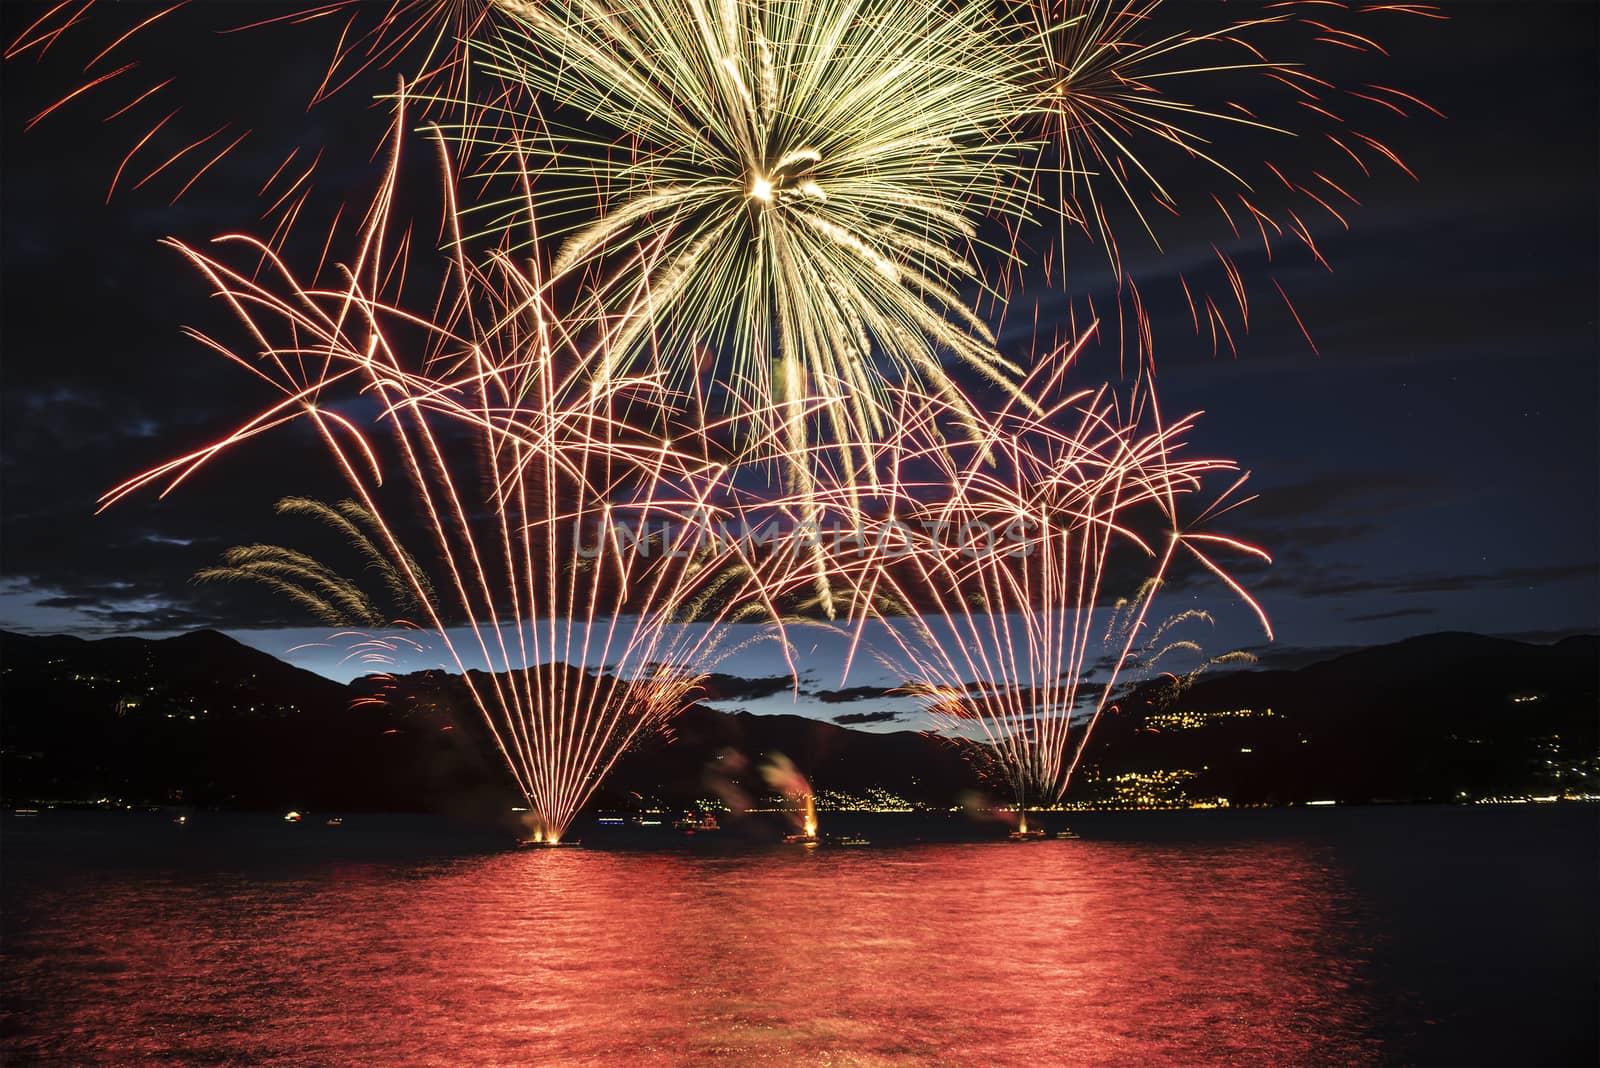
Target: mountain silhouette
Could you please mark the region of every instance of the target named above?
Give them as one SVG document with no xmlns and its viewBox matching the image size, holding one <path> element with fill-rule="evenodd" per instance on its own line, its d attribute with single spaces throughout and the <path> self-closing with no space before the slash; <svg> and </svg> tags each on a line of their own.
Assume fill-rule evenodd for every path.
<svg viewBox="0 0 1600 1068">
<path fill-rule="evenodd" d="M 508 776 L 459 677 L 440 671 L 365 677 L 343 685 L 284 663 L 213 630 L 158 640 L 0 634 L 0 771 L 7 803 L 112 801 L 236 807 L 503 813 L 517 801 Z M 1144 687 L 1106 711 L 1097 725 L 1068 799 L 1112 803 L 1138 796 L 1134 784 L 1178 777 L 1183 798 L 1228 798 L 1231 803 L 1464 799 L 1506 794 L 1596 792 L 1598 638 L 1581 636 L 1546 646 L 1465 633 L 1440 633 L 1343 654 L 1293 670 L 1245 670 L 1205 677 L 1178 695 L 1157 686 Z M 790 759 L 817 789 L 947 807 L 974 788 L 998 791 L 951 742 L 913 732 L 869 733 L 798 715 L 756 715 L 695 706 L 664 734 L 625 753 L 595 801 L 599 805 L 669 804 L 769 793 L 759 768 L 779 753 Z M 737 690 L 740 680 L 721 679 L 719 690 Z"/>
</svg>

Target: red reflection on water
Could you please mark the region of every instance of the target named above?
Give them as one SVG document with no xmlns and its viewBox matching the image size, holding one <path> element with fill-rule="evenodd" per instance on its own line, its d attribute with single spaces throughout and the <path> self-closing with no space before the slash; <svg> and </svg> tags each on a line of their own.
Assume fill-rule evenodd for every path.
<svg viewBox="0 0 1600 1068">
<path fill-rule="evenodd" d="M 522 851 L 419 868 L 349 867 L 302 880 L 107 878 L 38 903 L 22 944 L 9 946 L 8 1002 L 23 1005 L 7 1027 L 18 1063 L 519 1064 L 1230 1064 L 1353 1063 L 1378 1056 L 1363 1036 L 1365 1011 L 1329 905 L 1340 890 L 1307 848 L 1279 843 L 1171 847 L 1079 841 L 840 851 L 791 851 L 723 858 L 569 850 Z"/>
</svg>

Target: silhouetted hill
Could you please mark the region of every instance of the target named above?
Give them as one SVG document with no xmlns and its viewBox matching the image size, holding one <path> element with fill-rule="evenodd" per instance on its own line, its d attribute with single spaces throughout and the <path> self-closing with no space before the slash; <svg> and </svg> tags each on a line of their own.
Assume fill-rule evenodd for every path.
<svg viewBox="0 0 1600 1068">
<path fill-rule="evenodd" d="M 347 688 L 242 645 L 218 633 L 203 631 L 163 640 L 116 638 L 94 641 L 58 636 L 40 637 L 6 634 L 0 640 L 0 684 L 5 793 L 11 797 L 84 800 L 107 796 L 141 800 L 203 801 L 207 803 L 269 804 L 304 791 L 332 797 L 343 761 L 355 758 L 368 718 L 350 710 Z"/>
<path fill-rule="evenodd" d="M 1223 796 L 1238 802 L 1290 802 L 1312 800 L 1436 800 L 1504 794 L 1596 790 L 1598 638 L 1581 636 L 1546 646 L 1471 634 L 1440 633 L 1346 654 L 1291 671 L 1243 671 L 1202 679 L 1165 707 L 1157 707 L 1146 692 L 1103 720 L 1090 749 L 1103 794 L 1112 776 L 1162 769 L 1195 772 L 1184 786 L 1190 796 Z"/>
<path fill-rule="evenodd" d="M 336 684 L 207 630 L 165 640 L 0 636 L 0 750 L 5 797 L 16 800 L 163 802 L 236 806 L 503 812 L 515 801 L 500 761 L 459 677 L 438 671 Z M 1337 656 L 1299 669 L 1241 671 L 1204 678 L 1176 698 L 1146 688 L 1102 718 L 1070 797 L 1077 800 L 1171 802 L 1223 796 L 1235 803 L 1389 799 L 1436 800 L 1504 794 L 1596 791 L 1598 638 L 1576 638 L 1545 646 L 1468 634 L 1435 634 Z M 676 803 L 709 796 L 767 793 L 758 766 L 776 752 L 788 756 L 819 789 L 866 795 L 876 790 L 924 804 L 949 805 L 979 780 L 964 756 L 949 743 L 910 732 L 872 734 L 797 715 L 760 716 L 695 707 L 679 718 L 669 733 L 623 756 L 600 799 L 625 804 L 636 795 Z"/>
<path fill-rule="evenodd" d="M 312 693 L 331 699 L 344 689 L 341 685 L 256 650 L 213 630 L 200 630 L 158 641 L 124 636 L 91 641 L 66 635 L 30 636 L 0 631 L 0 669 L 23 669 L 52 661 L 69 662 L 96 676 L 76 681 L 112 688 L 120 686 L 132 694 L 139 686 L 163 689 L 198 687 L 230 695 L 220 707 L 249 707 L 238 700 L 252 695 L 269 699 Z"/>
</svg>

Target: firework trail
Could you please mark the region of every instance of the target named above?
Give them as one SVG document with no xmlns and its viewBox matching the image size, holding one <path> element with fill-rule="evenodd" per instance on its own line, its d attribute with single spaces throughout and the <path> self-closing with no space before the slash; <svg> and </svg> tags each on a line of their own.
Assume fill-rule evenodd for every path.
<svg viewBox="0 0 1600 1068">
<path fill-rule="evenodd" d="M 619 6 L 582 0 L 530 3 L 501 0 L 515 27 L 478 48 L 491 70 L 550 104 L 545 125 L 514 145 L 478 144 L 485 155 L 505 161 L 516 186 L 525 168 L 544 173 L 539 203 L 545 236 L 561 241 L 552 272 L 583 279 L 589 318 L 621 321 L 599 379 L 661 365 L 678 385 L 714 361 L 717 379 L 752 408 L 781 412 L 791 461 L 806 453 L 817 424 L 835 444 L 871 440 L 889 433 L 875 404 L 888 380 L 915 379 L 956 407 L 967 403 L 940 362 L 948 354 L 1005 387 L 1021 370 L 995 350 L 993 335 L 962 293 L 980 288 L 978 222 L 991 213 L 1018 215 L 1025 208 L 1013 161 L 1019 147 L 1000 136 L 1018 104 L 1016 45 L 998 36 L 986 6 L 876 0 L 823 3 L 810 0 L 674 0 Z M 523 221 L 527 203 L 521 196 L 474 206 L 484 230 Z M 796 461 L 790 473 L 803 483 L 810 473 Z"/>
<path fill-rule="evenodd" d="M 800 805 L 796 826 L 799 836 L 804 839 L 815 840 L 819 831 L 814 794 L 811 784 L 790 759 L 782 753 L 773 753 L 761 768 L 761 774 L 767 785 L 778 792 L 786 802 Z"/>
<path fill-rule="evenodd" d="M 26 129 L 71 115 L 95 116 L 94 138 L 120 145 L 122 154 L 107 176 L 106 200 L 138 190 L 156 191 L 174 205 L 212 173 L 239 183 L 242 166 L 223 163 L 249 153 L 261 160 L 255 191 L 275 251 L 302 220 L 330 149 L 342 165 L 351 146 L 308 139 L 308 113 L 338 93 L 371 99 L 393 92 L 397 78 L 435 119 L 446 101 L 478 99 L 465 49 L 468 39 L 491 32 L 496 10 L 489 0 L 344 0 L 291 4 L 283 13 L 244 23 L 238 6 L 184 1 L 151 5 L 84 0 L 49 5 L 6 19 L 6 62 L 32 60 L 51 68 L 50 80 L 62 86 L 28 118 Z M 371 147 L 381 146 L 389 108 L 376 108 Z M 263 56 L 283 57 L 276 65 L 263 62 Z M 504 94 L 506 86 L 496 81 L 489 89 Z M 292 83 L 298 71 L 305 72 L 302 86 Z M 327 55 L 326 67 L 317 66 L 317 55 Z M 471 121 L 465 112 L 453 122 Z"/>
<path fill-rule="evenodd" d="M 1155 590 L 1158 580 L 1149 580 L 1133 595 L 1119 598 L 1109 611 L 1110 621 L 1102 638 L 1103 645 L 1130 648 L 1119 685 L 1108 699 L 1108 708 L 1119 708 L 1126 700 L 1136 697 L 1143 703 L 1158 709 L 1168 708 L 1206 672 L 1213 668 L 1255 664 L 1258 659 L 1254 654 L 1239 650 L 1208 657 L 1204 656 L 1202 643 L 1190 636 L 1195 625 L 1215 625 L 1211 613 L 1196 609 L 1180 611 L 1154 624 L 1145 624 L 1148 635 L 1140 642 L 1136 630 L 1138 608 Z M 1191 666 L 1181 670 L 1168 659 L 1186 660 Z"/>
<path fill-rule="evenodd" d="M 140 187 L 163 175 L 177 183 L 174 201 L 241 144 L 281 144 L 260 191 L 278 248 L 306 205 L 324 149 L 272 129 L 283 107 L 231 89 L 233 70 L 192 60 L 238 40 L 253 51 L 326 49 L 327 67 L 306 66 L 309 104 L 342 92 L 383 95 L 398 76 L 432 117 L 493 159 L 533 160 L 556 175 L 545 216 L 566 242 L 560 262 L 593 282 L 598 310 L 636 307 L 636 330 L 612 348 L 618 363 L 664 353 L 677 369 L 727 359 L 726 385 L 770 397 L 826 396 L 822 425 L 836 441 L 853 440 L 874 415 L 859 398 L 889 377 L 918 376 L 952 399 L 938 356 L 951 355 L 1008 382 L 1016 368 L 997 351 L 981 306 L 1005 310 L 1005 294 L 1030 270 L 1069 291 L 1069 228 L 1099 247 L 1114 276 L 1118 349 L 1148 361 L 1156 341 L 1138 269 L 1125 261 L 1118 235 L 1131 228 L 1180 264 L 1180 288 L 1195 334 L 1235 353 L 1257 288 L 1280 302 L 1314 351 L 1311 333 L 1275 272 L 1286 244 L 1331 270 L 1316 236 L 1325 219 L 1347 230 L 1360 183 L 1381 167 L 1413 173 L 1384 138 L 1383 123 L 1435 108 L 1388 81 L 1383 33 L 1396 18 L 1444 18 L 1432 5 L 1285 0 L 1247 9 L 1146 0 L 1037 0 L 998 7 L 857 1 L 838 7 L 802 0 L 660 0 L 612 6 L 578 0 L 542 5 L 515 0 L 330 0 L 243 25 L 221 19 L 215 6 L 180 2 L 133 11 L 89 0 L 50 6 L 13 34 L 6 58 L 88 56 L 70 89 L 38 110 L 30 126 L 65 108 L 100 107 L 103 125 L 130 131 L 109 189 Z M 170 74 L 138 47 L 148 38 L 190 43 L 208 33 L 219 48 L 186 47 Z M 518 172 L 487 202 L 484 226 L 500 226 L 521 210 Z M 987 217 L 1010 228 L 1009 255 L 990 249 L 975 227 Z M 1067 303 L 1065 338 L 1098 313 L 1085 293 Z M 1262 287 L 1238 265 L 1258 236 L 1267 266 Z M 1031 265 L 1030 204 L 1053 232 Z M 641 310 L 631 296 L 643 276 L 657 288 Z M 792 454 L 808 431 L 789 411 Z"/>
<path fill-rule="evenodd" d="M 424 615 L 424 603 L 436 607 L 436 596 L 426 573 L 408 552 L 393 560 L 380 546 L 383 531 L 376 516 L 351 499 L 333 505 L 306 497 L 284 497 L 274 508 L 279 515 L 313 518 L 335 533 L 355 550 L 363 562 L 363 573 L 376 572 L 385 594 L 375 597 L 350 575 L 306 553 L 280 545 L 254 544 L 235 546 L 225 551 L 220 562 L 195 573 L 196 583 L 249 583 L 274 591 L 330 627 L 342 628 L 325 640 L 291 647 L 290 653 L 313 647 L 342 650 L 341 666 L 354 662 L 371 671 L 383 673 L 396 666 L 400 655 L 425 651 L 413 620 Z M 362 704 L 375 700 L 364 696 L 353 703 Z"/>
<path fill-rule="evenodd" d="M 274 508 L 278 514 L 314 518 L 335 532 L 358 552 L 367 569 L 378 572 L 391 605 L 383 606 L 349 576 L 305 553 L 282 546 L 262 544 L 236 546 L 226 550 L 220 562 L 195 574 L 198 582 L 252 582 L 273 589 L 323 622 L 334 627 L 385 626 L 400 617 L 417 617 L 423 613 L 423 603 L 437 603 L 431 583 L 415 559 L 408 554 L 398 560 L 391 559 L 379 546 L 383 533 L 376 517 L 356 501 L 346 500 L 334 505 L 304 497 L 285 497 Z"/>
<path fill-rule="evenodd" d="M 246 345 L 194 336 L 275 391 L 273 401 L 225 436 L 116 487 L 105 503 L 155 484 L 168 492 L 226 452 L 292 423 L 313 431 L 346 482 L 368 544 L 384 557 L 455 664 L 538 822 L 536 837 L 557 841 L 617 756 L 694 699 L 700 677 L 727 649 L 730 622 L 780 624 L 797 609 L 836 615 L 835 582 L 856 635 L 878 626 L 932 711 L 999 757 L 1022 803 L 1059 798 L 1121 670 L 1140 659 L 1154 596 L 1180 560 L 1205 567 L 1245 594 L 1212 557 L 1218 550 L 1264 553 L 1199 528 L 1218 508 L 1188 517 L 1205 478 L 1229 467 L 1182 451 L 1189 420 L 1166 424 L 1142 374 L 1126 398 L 1106 389 L 1057 395 L 1082 343 L 1031 372 L 1001 354 L 978 306 L 998 297 L 985 275 L 1015 247 L 984 235 L 997 219 L 1018 233 L 1053 175 L 1061 208 L 1116 254 L 1106 201 L 1177 203 L 1130 147 L 1137 133 L 1233 179 L 1238 173 L 1188 123 L 1205 118 L 1267 133 L 1270 123 L 1156 101 L 1147 88 L 1239 68 L 1306 85 L 1265 60 L 1188 70 L 1190 48 L 1240 40 L 1289 16 L 1269 13 L 1219 32 L 1133 44 L 1154 4 L 1086 5 L 1081 17 L 1046 12 L 1035 30 L 972 2 L 671 0 L 611 7 L 590 1 L 392 4 L 371 32 L 346 31 L 314 100 L 416 53 L 428 58 L 398 95 L 430 110 L 444 174 L 439 227 L 447 266 L 431 293 L 423 227 L 397 210 L 403 118 L 395 123 L 386 177 L 339 269 L 331 230 L 315 270 L 293 269 L 279 253 L 311 188 L 292 152 L 268 182 L 279 216 L 267 240 L 232 236 L 213 252 L 176 244 L 245 327 Z M 287 584 L 339 611 L 365 607 L 313 558 L 259 545 L 224 566 Z M 815 529 L 831 516 L 864 554 L 814 540 L 760 546 L 721 533 L 773 514 Z M 925 531 L 976 528 L 1012 532 L 1029 551 L 969 553 Z M 90 8 L 58 8 L 21 36 L 13 51 L 42 53 Z M 1095 641 L 1126 570 L 1140 588 L 1113 640 Z M 1002 399 L 969 398 L 945 364 L 961 361 Z M 1020 129 L 1044 115 L 1057 123 L 1043 159 Z M 1093 693 L 1080 680 L 1107 653 L 1112 680 Z M 363 17 L 359 8 L 334 2 L 305 18 Z M 151 172 L 202 157 L 196 141 Z M 92 66 L 154 23 L 140 23 L 90 62 Z M 481 195 L 464 198 L 456 151 Z M 1241 315 L 1249 310 L 1237 269 L 1228 272 Z M 463 48 L 476 53 L 481 77 L 469 86 Z M 1252 208 L 1265 243 L 1270 216 Z"/>
<path fill-rule="evenodd" d="M 998 765 L 1021 805 L 1059 801 L 1082 755 L 1084 744 L 1126 669 L 1157 660 L 1169 628 L 1154 625 L 1150 614 L 1157 592 L 1179 564 L 1198 565 L 1217 576 L 1267 624 L 1258 606 L 1214 558 L 1220 550 L 1266 560 L 1261 549 L 1198 528 L 1221 512 L 1236 486 L 1192 518 L 1190 504 L 1211 476 L 1235 470 L 1229 462 L 1187 455 L 1183 444 L 1193 419 L 1164 422 L 1147 385 L 1121 399 L 1108 388 L 1068 393 L 1038 416 L 1011 406 L 992 418 L 983 440 L 954 445 L 938 431 L 949 415 L 907 395 L 906 438 L 896 447 L 882 497 L 873 512 L 858 512 L 860 554 L 839 554 L 835 566 L 849 588 L 855 639 L 908 680 L 906 688 L 949 733 Z M 1045 395 L 1059 393 L 1060 376 L 1082 340 L 1046 381 L 1033 383 Z M 1130 579 L 1138 594 L 1124 604 L 1107 603 Z M 1084 680 L 1098 672 L 1104 680 L 1091 687 Z"/>
<path fill-rule="evenodd" d="M 618 756 L 695 700 L 703 674 L 727 648 L 727 623 L 779 619 L 775 596 L 798 568 L 782 551 L 753 554 L 749 543 L 717 532 L 742 521 L 740 496 L 722 466 L 691 433 L 680 447 L 658 423 L 682 405 L 650 379 L 617 377 L 604 392 L 591 388 L 591 354 L 576 349 L 541 302 L 538 284 L 501 256 L 480 271 L 456 245 L 440 299 L 423 315 L 407 297 L 403 262 L 411 247 L 389 232 L 402 144 L 398 120 L 388 179 L 375 201 L 340 289 L 307 285 L 257 240 L 231 236 L 220 243 L 250 257 L 266 255 L 272 269 L 264 280 L 216 255 L 178 245 L 246 328 L 247 348 L 194 335 L 271 386 L 278 399 L 219 440 L 136 477 L 106 495 L 105 504 L 156 483 L 168 492 L 226 451 L 293 421 L 308 425 L 320 438 L 356 500 L 367 540 L 387 558 L 458 670 L 535 819 L 534 839 L 554 843 Z M 413 559 L 425 558 L 418 541 L 427 543 L 436 579 L 431 589 Z M 653 415 L 643 428 L 624 417 L 631 404 Z M 709 425 L 701 412 L 688 411 L 685 425 Z"/>
<path fill-rule="evenodd" d="M 1118 344 L 1148 361 L 1154 342 L 1146 301 L 1118 240 L 1130 229 L 1152 249 L 1181 263 L 1180 287 L 1196 335 L 1209 338 L 1212 350 L 1238 351 L 1235 334 L 1250 328 L 1250 293 L 1237 262 L 1257 237 L 1267 265 L 1282 261 L 1284 245 L 1331 271 L 1314 235 L 1325 219 L 1348 231 L 1358 184 L 1385 166 L 1416 176 L 1375 132 L 1397 118 L 1438 110 L 1400 88 L 1359 79 L 1388 76 L 1372 71 L 1390 59 L 1379 38 L 1396 17 L 1444 18 L 1432 5 L 1331 3 L 1324 0 L 1289 0 L 1261 5 L 1173 4 L 1160 0 L 1033 0 L 1020 8 L 1038 47 L 1030 52 L 1031 126 L 1043 140 L 1045 150 L 1033 160 L 1033 181 L 1041 202 L 1055 211 L 1057 227 L 1046 250 L 1045 270 L 1069 290 L 1068 233 L 1074 229 L 1099 248 L 1117 283 Z M 1269 266 L 1270 292 L 1283 303 L 1314 352 L 1311 335 Z M 1216 293 L 1207 289 L 1203 274 L 1221 279 Z M 1210 259 L 1209 271 L 1184 265 Z M 1334 81 L 1346 67 L 1361 73 Z M 1295 149 L 1278 157 L 1276 146 Z"/>
</svg>

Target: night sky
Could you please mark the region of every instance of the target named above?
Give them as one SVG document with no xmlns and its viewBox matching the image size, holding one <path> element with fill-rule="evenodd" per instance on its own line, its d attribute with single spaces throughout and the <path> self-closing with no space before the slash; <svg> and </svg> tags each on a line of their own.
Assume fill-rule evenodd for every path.
<svg viewBox="0 0 1600 1068">
<path fill-rule="evenodd" d="M 1278 641 L 1266 647 L 1249 614 L 1212 585 L 1184 584 L 1168 607 L 1206 606 L 1218 616 L 1208 649 L 1251 648 L 1277 663 L 1444 629 L 1548 640 L 1599 627 L 1597 452 L 1597 11 L 1590 3 L 1447 4 L 1451 21 L 1408 24 L 1386 37 L 1385 79 L 1422 95 L 1449 117 L 1416 116 L 1384 131 L 1421 181 L 1384 167 L 1356 186 L 1349 234 L 1329 217 L 1308 221 L 1333 273 L 1287 253 L 1272 267 L 1317 341 L 1315 356 L 1282 305 L 1262 299 L 1236 355 L 1193 336 L 1175 272 L 1205 270 L 1211 239 L 1178 227 L 1162 258 L 1129 241 L 1127 251 L 1153 316 L 1165 411 L 1205 410 L 1197 440 L 1208 450 L 1240 459 L 1260 499 L 1234 515 L 1228 529 L 1270 549 L 1275 565 L 1242 573 L 1271 616 Z M 276 654 L 324 631 L 280 601 L 241 587 L 196 587 L 189 578 L 232 544 L 292 540 L 305 528 L 271 514 L 281 494 L 334 492 L 309 440 L 286 434 L 236 452 L 163 503 L 143 495 L 95 517 L 95 498 L 123 478 L 208 440 L 260 399 L 238 372 L 179 334 L 184 324 L 227 331 L 203 284 L 155 242 L 171 234 L 198 243 L 219 232 L 260 227 L 257 189 L 293 144 L 328 147 L 303 224 L 312 232 L 342 199 L 363 203 L 385 119 L 356 90 L 306 112 L 335 28 L 213 36 L 193 13 L 125 47 L 150 70 L 167 70 L 191 106 L 177 119 L 203 134 L 230 116 L 253 132 L 237 152 L 172 205 L 178 184 L 161 175 L 135 190 L 132 170 L 108 205 L 107 183 L 140 130 L 91 107 L 67 107 L 24 132 L 30 116 L 69 89 L 93 45 L 64 36 L 43 59 L 4 67 L 2 536 L 0 551 L 0 627 L 19 631 L 152 636 L 216 626 Z M 838 687 L 836 657 L 825 648 L 807 657 L 808 688 Z M 1246 275 L 1263 270 L 1258 241 L 1228 246 Z M 37 8 L 6 4 L 4 36 L 9 43 Z M 1083 374 L 1116 375 L 1115 350 L 1092 352 Z M 1033 345 L 1014 313 L 1002 338 L 1020 351 Z M 781 695 L 735 703 L 767 711 L 791 707 Z M 292 659 L 338 674 L 314 649 Z M 770 662 L 738 665 L 744 675 L 771 674 Z M 1085 258 L 1084 289 L 1105 284 Z M 839 707 L 805 704 L 801 710 L 833 716 Z"/>
</svg>

